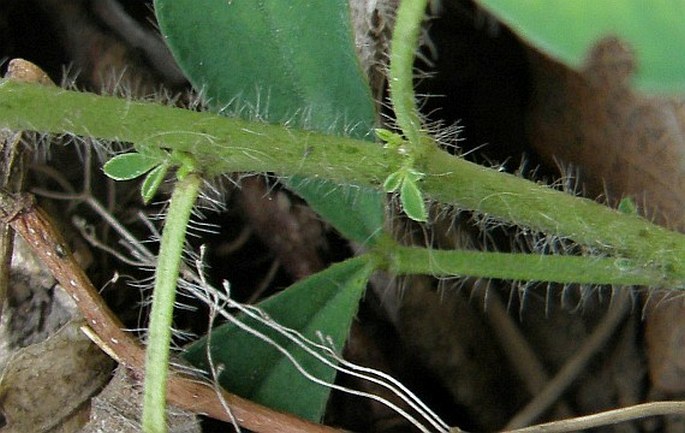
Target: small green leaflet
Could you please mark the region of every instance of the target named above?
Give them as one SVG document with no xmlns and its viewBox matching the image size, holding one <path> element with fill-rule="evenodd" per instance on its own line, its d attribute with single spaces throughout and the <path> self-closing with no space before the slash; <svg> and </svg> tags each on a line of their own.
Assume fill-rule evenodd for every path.
<svg viewBox="0 0 685 433">
<path fill-rule="evenodd" d="M 119 181 L 131 180 L 148 173 L 141 186 L 141 195 L 145 204 L 149 203 L 156 193 L 159 187 L 165 178 L 169 168 L 173 165 L 178 167 L 176 172 L 177 178 L 181 179 L 196 168 L 195 162 L 191 156 L 181 152 L 175 151 L 170 154 L 162 150 L 142 148 L 139 152 L 132 152 L 115 156 L 104 165 L 104 172 L 112 179 Z"/>
<path fill-rule="evenodd" d="M 386 179 L 383 185 L 383 188 L 386 193 L 393 193 L 399 189 L 404 179 L 405 175 L 404 170 L 398 170 L 398 171 L 391 173 Z"/>
<path fill-rule="evenodd" d="M 415 221 L 422 222 L 427 222 L 427 213 L 422 194 L 417 185 L 418 178 L 415 177 L 409 173 L 403 180 L 400 191 L 400 199 L 404 211 L 408 217 Z"/>
<path fill-rule="evenodd" d="M 141 193 L 143 200 L 145 204 L 149 203 L 153 198 L 164 179 L 168 170 L 168 164 L 160 164 L 149 172 L 141 186 Z"/>
<path fill-rule="evenodd" d="M 383 188 L 386 193 L 393 193 L 399 190 L 400 194 L 400 199 L 404 211 L 408 217 L 415 221 L 422 222 L 427 222 L 427 213 L 422 194 L 417 184 L 425 175 L 412 168 L 412 162 L 410 157 L 405 162 L 404 166 L 389 175 L 384 182 Z M 386 129 L 378 128 L 375 131 L 376 136 L 385 143 L 386 147 L 393 148 L 402 151 L 402 146 L 405 142 L 402 136 Z"/>
<path fill-rule="evenodd" d="M 147 204 L 154 196 L 165 177 L 169 167 L 169 162 L 164 158 L 158 156 L 148 155 L 136 152 L 129 153 L 118 155 L 108 161 L 104 166 L 104 171 L 106 175 L 115 180 L 120 181 L 131 180 L 148 173 L 141 186 L 141 195 L 144 203 Z"/>
<path fill-rule="evenodd" d="M 409 167 L 402 167 L 401 169 L 389 175 L 386 179 L 383 186 L 386 193 L 394 193 L 399 189 L 401 203 L 404 211 L 408 217 L 415 221 L 422 222 L 427 222 L 427 213 L 424 201 L 423 196 L 417 184 L 425 175 Z"/>
<path fill-rule="evenodd" d="M 135 152 L 131 152 L 115 156 L 104 164 L 104 171 L 106 175 L 115 180 L 122 181 L 134 179 L 144 174 L 163 162 L 161 159 Z"/>
<path fill-rule="evenodd" d="M 614 264 L 617 268 L 623 272 L 627 272 L 634 271 L 635 269 L 635 265 L 633 260 L 625 258 L 617 258 L 614 262 Z"/>
<path fill-rule="evenodd" d="M 378 139 L 384 142 L 389 147 L 398 147 L 402 145 L 405 141 L 402 136 L 389 130 L 382 128 L 377 128 L 374 130 Z"/>
</svg>

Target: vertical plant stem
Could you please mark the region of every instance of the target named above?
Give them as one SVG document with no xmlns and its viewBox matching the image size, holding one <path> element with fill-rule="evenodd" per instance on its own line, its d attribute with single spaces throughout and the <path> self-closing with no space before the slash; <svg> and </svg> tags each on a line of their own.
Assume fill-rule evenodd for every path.
<svg viewBox="0 0 685 433">
<path fill-rule="evenodd" d="M 416 103 L 413 87 L 413 66 L 415 54 L 418 47 L 420 31 L 428 0 L 403 0 L 398 7 L 396 21 L 391 44 L 389 80 L 391 101 L 394 109 L 397 123 L 413 149 L 419 147 L 420 137 L 421 121 Z"/>
<path fill-rule="evenodd" d="M 159 257 L 155 275 L 155 282 L 149 327 L 148 344 L 146 352 L 143 415 L 142 424 L 145 433 L 167 433 L 166 414 L 166 390 L 173 307 L 175 299 L 176 289 L 185 237 L 187 224 L 201 184 L 200 176 L 191 172 L 176 184 L 171 200 L 162 235 Z"/>
</svg>

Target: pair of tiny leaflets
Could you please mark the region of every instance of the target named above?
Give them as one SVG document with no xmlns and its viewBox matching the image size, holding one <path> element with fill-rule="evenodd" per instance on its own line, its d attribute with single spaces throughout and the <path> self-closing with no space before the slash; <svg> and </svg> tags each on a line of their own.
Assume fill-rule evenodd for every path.
<svg viewBox="0 0 685 433">
<path fill-rule="evenodd" d="M 141 195 L 145 204 L 149 203 L 155 195 L 159 187 L 165 178 L 170 167 L 177 166 L 177 179 L 182 179 L 189 173 L 195 169 L 195 163 L 190 156 L 177 151 L 168 152 L 160 148 L 150 147 L 142 147 L 137 151 L 118 155 L 109 160 L 104 166 L 104 172 L 111 178 L 118 181 L 131 180 L 147 174 L 141 186 Z"/>
<path fill-rule="evenodd" d="M 427 222 L 427 212 L 422 193 L 418 186 L 418 184 L 425 175 L 414 168 L 413 160 L 410 155 L 405 146 L 406 143 L 402 136 L 385 129 L 379 128 L 375 130 L 377 137 L 385 143 L 385 147 L 395 150 L 399 153 L 406 156 L 405 163 L 396 171 L 390 174 L 384 182 L 383 187 L 384 191 L 388 193 L 394 193 L 399 191 L 400 202 L 406 215 L 413 220 L 420 222 Z"/>
</svg>

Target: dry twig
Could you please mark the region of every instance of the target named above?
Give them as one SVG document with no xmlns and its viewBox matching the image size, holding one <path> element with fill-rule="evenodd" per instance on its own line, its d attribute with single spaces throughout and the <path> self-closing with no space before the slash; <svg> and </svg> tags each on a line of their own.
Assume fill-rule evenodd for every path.
<svg viewBox="0 0 685 433">
<path fill-rule="evenodd" d="M 119 362 L 138 373 L 140 378 L 144 376 L 144 349 L 132 336 L 123 331 L 122 324 L 106 305 L 82 269 L 78 265 L 61 236 L 55 229 L 47 214 L 37 207 L 32 196 L 26 194 L 14 195 L 0 189 L 0 221 L 11 226 L 30 246 L 34 252 L 76 302 L 87 322 L 97 336 L 98 343 Z M 306 421 L 294 416 L 277 412 L 224 391 L 222 397 L 229 405 L 239 423 L 246 428 L 259 432 L 291 433 L 296 432 L 331 433 L 339 430 Z M 213 386 L 200 378 L 191 377 L 179 372 L 172 372 L 168 385 L 168 401 L 178 407 L 226 421 L 230 420 Z"/>
</svg>

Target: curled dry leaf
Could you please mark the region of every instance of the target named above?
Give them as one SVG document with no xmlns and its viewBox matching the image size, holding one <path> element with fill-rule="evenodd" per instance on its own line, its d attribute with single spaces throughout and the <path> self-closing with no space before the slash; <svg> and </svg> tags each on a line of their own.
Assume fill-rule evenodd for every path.
<svg viewBox="0 0 685 433">
<path fill-rule="evenodd" d="M 642 214 L 666 226 L 682 230 L 685 226 L 685 178 L 683 174 L 683 162 L 685 158 L 685 142 L 682 136 L 685 114 L 684 102 L 681 98 L 651 97 L 639 94 L 630 89 L 628 80 L 635 65 L 629 49 L 615 39 L 608 39 L 597 46 L 593 52 L 585 72 L 579 74 L 536 54 L 532 56 L 536 87 L 530 114 L 529 135 L 533 146 L 550 162 L 579 168 L 580 179 L 589 194 L 595 197 L 606 193 L 610 203 L 615 204 L 625 196 L 633 197 Z"/>
<path fill-rule="evenodd" d="M 629 48 L 616 39 L 605 39 L 594 48 L 584 73 L 576 73 L 536 53 L 531 53 L 531 63 L 536 86 L 529 115 L 529 137 L 536 150 L 548 161 L 578 170 L 580 183 L 590 196 L 605 195 L 613 206 L 626 196 L 633 197 L 641 214 L 665 226 L 681 230 L 685 229 L 685 141 L 682 133 L 685 126 L 685 100 L 677 97 L 653 97 L 639 94 L 629 88 L 629 76 L 636 66 Z M 662 302 L 663 296 L 650 296 L 646 329 L 651 381 L 656 390 L 669 393 L 685 391 L 685 352 L 682 348 L 682 336 L 685 331 L 685 316 L 681 302 Z"/>
</svg>

